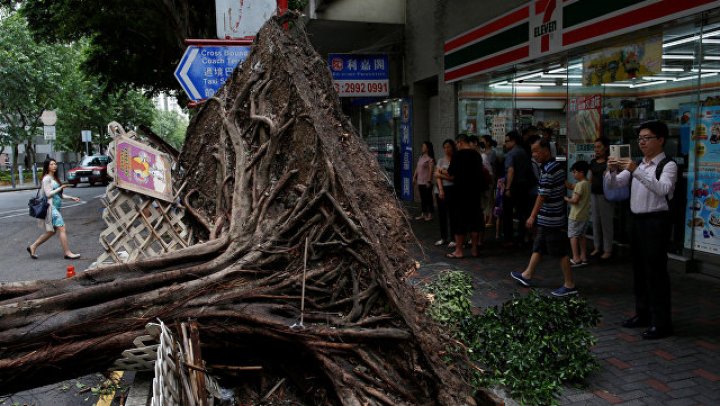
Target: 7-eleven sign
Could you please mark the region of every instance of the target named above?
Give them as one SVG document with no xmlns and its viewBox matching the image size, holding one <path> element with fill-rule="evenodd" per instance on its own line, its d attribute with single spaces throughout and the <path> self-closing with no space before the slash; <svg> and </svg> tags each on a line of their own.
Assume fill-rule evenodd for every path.
<svg viewBox="0 0 720 406">
<path fill-rule="evenodd" d="M 530 22 L 530 58 L 532 59 L 547 54 L 551 54 L 562 50 L 562 0 L 537 0 L 531 5 Z"/>
</svg>

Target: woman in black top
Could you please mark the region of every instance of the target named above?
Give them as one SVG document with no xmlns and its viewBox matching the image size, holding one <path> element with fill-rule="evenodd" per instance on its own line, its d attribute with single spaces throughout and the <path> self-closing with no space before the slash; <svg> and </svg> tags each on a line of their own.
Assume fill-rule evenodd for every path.
<svg viewBox="0 0 720 406">
<path fill-rule="evenodd" d="M 601 136 L 596 139 L 594 143 L 595 158 L 590 162 L 591 198 L 591 216 L 593 232 L 593 241 L 594 249 L 590 254 L 591 257 L 599 257 L 604 260 L 610 258 L 612 254 L 614 203 L 607 200 L 604 195 L 603 182 L 604 174 L 607 168 L 607 163 L 610 142 L 607 137 Z"/>
</svg>

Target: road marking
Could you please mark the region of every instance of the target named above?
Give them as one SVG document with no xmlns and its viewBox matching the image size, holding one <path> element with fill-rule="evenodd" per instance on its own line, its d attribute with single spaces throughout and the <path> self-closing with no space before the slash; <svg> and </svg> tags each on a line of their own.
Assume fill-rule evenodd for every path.
<svg viewBox="0 0 720 406">
<path fill-rule="evenodd" d="M 111 392 L 105 395 L 100 396 L 95 406 L 110 406 L 115 396 L 115 390 L 112 390 Z M 106 383 L 110 384 L 115 383 L 113 384 L 118 384 L 124 373 L 123 371 L 113 371 L 108 379 Z"/>
<path fill-rule="evenodd" d="M 24 216 L 28 216 L 29 214 L 28 209 L 14 209 L 16 210 L 11 210 L 4 213 L 10 213 L 18 211 L 23 211 L 20 213 L 16 214 L 4 215 L 0 215 L 0 219 L 3 219 Z M 81 202 L 65 205 L 64 204 L 63 208 L 67 208 L 74 207 L 82 205 L 89 203 L 85 201 L 79 201 Z"/>
</svg>

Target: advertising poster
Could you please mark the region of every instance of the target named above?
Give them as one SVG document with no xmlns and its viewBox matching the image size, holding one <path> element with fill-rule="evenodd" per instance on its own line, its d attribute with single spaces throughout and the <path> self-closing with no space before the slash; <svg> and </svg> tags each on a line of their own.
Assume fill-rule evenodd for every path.
<svg viewBox="0 0 720 406">
<path fill-rule="evenodd" d="M 409 201 L 413 201 L 413 192 L 412 175 L 413 165 L 412 142 L 412 102 L 408 99 L 402 99 L 401 104 L 400 131 L 400 152 L 401 166 L 400 171 L 401 191 L 400 196 L 401 200 Z"/>
<path fill-rule="evenodd" d="M 575 162 L 581 161 L 585 161 L 589 163 L 595 156 L 594 147 L 594 143 L 589 143 L 579 144 L 569 143 L 568 147 L 567 170 L 567 178 L 570 182 L 575 183 L 576 181 L 574 178 L 570 169 Z"/>
<path fill-rule="evenodd" d="M 334 87 L 339 97 L 387 97 L 389 94 L 389 59 L 387 54 L 374 55 L 354 54 L 328 54 L 328 63 L 332 75 Z"/>
<path fill-rule="evenodd" d="M 627 80 L 660 73 L 662 69 L 662 36 L 653 36 L 644 41 L 617 47 L 609 48 L 583 57 L 583 85 L 591 86 Z"/>
<path fill-rule="evenodd" d="M 171 160 L 167 155 L 139 142 L 123 137 L 119 137 L 115 139 L 116 151 L 116 185 L 121 188 L 170 202 L 174 201 L 171 184 Z"/>
<path fill-rule="evenodd" d="M 568 139 L 570 143 L 582 144 L 593 143 L 595 139 L 601 135 L 602 111 L 602 98 L 600 94 L 570 98 L 570 102 L 568 108 Z"/>
<path fill-rule="evenodd" d="M 720 106 L 703 107 L 697 116 L 690 115 L 691 147 L 688 171 L 688 182 L 685 233 L 685 248 L 716 254 L 720 253 L 720 177 Z"/>
</svg>

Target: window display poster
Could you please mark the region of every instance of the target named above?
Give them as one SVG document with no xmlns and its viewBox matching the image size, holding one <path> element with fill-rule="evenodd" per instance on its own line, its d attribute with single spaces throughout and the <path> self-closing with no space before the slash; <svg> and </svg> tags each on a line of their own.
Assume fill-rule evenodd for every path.
<svg viewBox="0 0 720 406">
<path fill-rule="evenodd" d="M 167 201 L 173 202 L 173 195 L 171 185 L 171 162 L 169 156 L 141 143 L 125 137 L 119 137 L 115 139 L 116 151 L 116 185 L 121 188 Z"/>
<path fill-rule="evenodd" d="M 570 98 L 568 109 L 568 139 L 571 143 L 582 144 L 593 143 L 595 139 L 601 135 L 602 111 L 602 95 L 593 95 L 580 97 Z"/>
<path fill-rule="evenodd" d="M 503 115 L 492 116 L 492 134 L 495 139 L 503 138 L 507 133 L 506 128 L 507 130 L 507 117 Z"/>
<path fill-rule="evenodd" d="M 716 254 L 720 254 L 720 178 L 720 106 L 702 107 L 698 115 L 690 115 L 689 123 L 691 128 L 691 150 L 688 169 L 688 182 L 685 233 L 685 248 Z"/>
<path fill-rule="evenodd" d="M 570 182 L 575 183 L 576 181 L 574 178 L 570 169 L 575 162 L 581 161 L 585 161 L 589 163 L 595 157 L 594 148 L 594 143 L 585 143 L 581 144 L 569 143 L 568 146 L 567 171 L 567 178 Z"/>
<path fill-rule="evenodd" d="M 412 150 L 412 103 L 410 99 L 401 99 L 401 106 L 400 129 L 400 157 L 401 163 L 400 174 L 401 188 L 400 199 L 407 201 L 413 201 L 412 168 L 413 157 Z"/>
<path fill-rule="evenodd" d="M 583 59 L 583 85 L 588 86 L 598 85 L 605 83 L 628 80 L 660 73 L 662 69 L 662 38 L 658 35 L 646 39 L 640 42 L 628 44 L 624 46 L 609 48 L 587 55 Z"/>
</svg>

